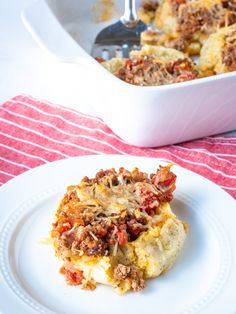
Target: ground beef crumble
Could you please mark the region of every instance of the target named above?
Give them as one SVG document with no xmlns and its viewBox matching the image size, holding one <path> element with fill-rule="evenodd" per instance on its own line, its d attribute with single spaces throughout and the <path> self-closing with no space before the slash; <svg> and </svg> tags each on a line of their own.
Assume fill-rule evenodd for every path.
<svg viewBox="0 0 236 314">
<path fill-rule="evenodd" d="M 203 7 L 204 8 L 197 8 L 197 9 L 190 5 L 182 5 L 180 8 L 178 16 L 178 29 L 181 33 L 184 38 L 188 38 L 193 35 L 196 31 L 202 30 L 203 28 L 207 30 L 207 26 L 208 27 L 212 25 L 212 20 L 210 11 Z"/>
<path fill-rule="evenodd" d="M 236 23 L 236 0 L 223 0 L 222 3 L 216 4 L 210 8 L 202 7 L 194 7 L 190 2 L 182 3 L 180 5 L 173 0 L 173 9 L 177 18 L 177 30 L 180 35 L 178 39 L 173 39 L 170 45 L 171 47 L 181 51 L 185 51 L 188 46 L 197 32 L 208 35 L 214 32 L 220 27 L 228 26 Z"/>
<path fill-rule="evenodd" d="M 236 11 L 236 1 L 234 0 L 222 0 L 222 4 L 224 8 L 229 9 L 233 11 Z"/>
<path fill-rule="evenodd" d="M 235 71 L 236 69 L 236 32 L 232 32 L 232 33 L 225 37 L 225 46 L 222 53 L 222 62 L 228 67 L 229 71 Z"/>
<path fill-rule="evenodd" d="M 166 64 L 158 62 L 153 56 L 146 55 L 138 58 L 132 59 L 128 59 L 123 67 L 118 71 L 117 76 L 121 79 L 128 83 L 141 86 L 151 86 L 168 84 L 181 82 L 191 80 L 198 76 L 198 72 L 194 69 L 192 64 L 190 60 L 186 58 L 166 63 Z"/>
<path fill-rule="evenodd" d="M 134 266 L 126 266 L 122 264 L 118 264 L 116 268 L 114 270 L 114 279 L 120 282 L 127 279 L 130 280 L 131 284 L 131 289 L 132 287 L 133 291 L 140 291 L 144 289 L 145 287 L 145 283 L 141 276 L 138 272 Z"/>
</svg>

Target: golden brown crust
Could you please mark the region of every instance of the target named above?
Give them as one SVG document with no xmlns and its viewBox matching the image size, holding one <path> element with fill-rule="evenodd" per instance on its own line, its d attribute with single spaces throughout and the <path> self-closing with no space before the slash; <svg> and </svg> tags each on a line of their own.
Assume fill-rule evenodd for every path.
<svg viewBox="0 0 236 314">
<path fill-rule="evenodd" d="M 231 25 L 231 26 L 219 29 L 216 33 L 212 34 L 205 43 L 202 48 L 199 63 L 199 67 L 201 72 L 204 76 L 225 73 L 230 72 L 236 70 L 236 24 Z"/>
</svg>

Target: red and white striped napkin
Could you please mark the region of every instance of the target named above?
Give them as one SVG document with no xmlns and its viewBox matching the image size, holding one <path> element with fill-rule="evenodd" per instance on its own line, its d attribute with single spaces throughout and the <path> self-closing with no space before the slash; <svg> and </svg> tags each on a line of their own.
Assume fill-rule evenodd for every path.
<svg viewBox="0 0 236 314">
<path fill-rule="evenodd" d="M 36 166 L 64 158 L 92 154 L 118 154 L 155 157 L 180 165 L 202 175 L 218 184 L 229 193 L 236 198 L 236 137 L 216 136 L 201 139 L 176 145 L 172 145 L 159 148 L 140 148 L 132 146 L 126 143 L 113 133 L 105 124 L 102 120 L 96 117 L 83 114 L 75 110 L 49 103 L 40 101 L 29 96 L 17 96 L 0 106 L 0 184 L 3 184 L 15 176 Z"/>
</svg>

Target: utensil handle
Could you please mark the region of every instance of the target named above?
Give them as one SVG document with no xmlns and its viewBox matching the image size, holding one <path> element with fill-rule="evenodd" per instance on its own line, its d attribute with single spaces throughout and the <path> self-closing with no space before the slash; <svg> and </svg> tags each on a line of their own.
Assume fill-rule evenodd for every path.
<svg viewBox="0 0 236 314">
<path fill-rule="evenodd" d="M 125 10 L 123 16 L 121 18 L 122 23 L 126 26 L 128 27 L 132 27 L 136 26 L 139 20 L 138 19 L 136 11 L 135 0 L 125 0 Z"/>
</svg>

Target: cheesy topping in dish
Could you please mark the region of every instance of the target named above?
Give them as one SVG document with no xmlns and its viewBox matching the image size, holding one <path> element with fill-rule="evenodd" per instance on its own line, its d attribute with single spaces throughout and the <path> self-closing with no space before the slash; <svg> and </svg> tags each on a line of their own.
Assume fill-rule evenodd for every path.
<svg viewBox="0 0 236 314">
<path fill-rule="evenodd" d="M 158 39 L 156 35 L 156 41 L 158 45 L 163 45 L 167 47 L 171 47 L 185 52 L 191 55 L 199 55 L 202 46 L 209 36 L 211 34 L 217 31 L 219 28 L 231 25 L 236 23 L 236 4 L 235 0 L 161 0 L 155 12 L 154 24 L 156 25 L 157 29 L 162 31 L 161 32 Z"/>
<path fill-rule="evenodd" d="M 128 58 L 122 58 L 122 51 L 116 54 L 114 58 L 108 56 L 104 53 L 104 58 L 96 58 L 106 69 L 122 80 L 133 85 L 144 86 L 156 86 L 183 82 L 207 76 L 236 71 L 235 35 L 230 34 L 223 37 L 223 34 L 236 27 L 236 0 L 142 0 L 139 12 L 139 18 L 149 25 L 146 30 L 140 34 L 140 46 L 132 47 L 139 50 L 131 50 Z M 160 55 L 172 56 L 168 61 L 160 58 Z M 146 54 L 142 53 L 146 50 Z"/>
<path fill-rule="evenodd" d="M 172 199 L 176 181 L 176 175 L 172 173 L 168 165 L 160 168 L 150 176 L 136 168 L 131 171 L 121 168 L 117 171 L 111 169 L 99 171 L 94 178 L 84 177 L 78 185 L 68 187 L 57 211 L 51 232 L 56 255 L 64 263 L 60 272 L 64 274 L 68 284 L 80 286 L 84 289 L 94 290 L 97 283 L 112 285 L 118 293 L 124 293 L 130 290 L 139 291 L 144 288 L 146 279 L 157 276 L 166 271 L 172 266 L 184 242 L 186 235 L 186 225 L 175 216 L 169 207 L 169 203 Z"/>
<path fill-rule="evenodd" d="M 234 71 L 236 70 L 236 24 L 223 28 L 219 29 L 216 33 L 212 34 L 205 43 L 201 51 L 199 62 L 199 68 L 203 76 L 206 76 L 224 73 Z"/>
<path fill-rule="evenodd" d="M 230 72 L 236 70 L 235 34 L 231 34 L 236 25 L 236 0 L 142 0 L 138 13 L 140 19 L 148 25 L 147 29 L 140 34 L 140 41 L 141 51 L 139 46 L 133 47 L 133 49 L 139 49 L 131 51 L 128 58 L 121 58 L 122 50 L 115 54 L 116 58 L 112 58 L 104 54 L 104 58 L 96 58 L 105 68 L 122 80 L 133 85 L 144 86 L 156 86 L 183 82 L 213 75 Z M 160 52 L 171 55 L 173 58 L 167 62 L 159 58 Z M 145 49 L 147 53 L 144 56 L 143 52 Z M 182 55 L 178 55 L 181 51 Z"/>
<path fill-rule="evenodd" d="M 146 86 L 155 86 L 182 82 L 192 80 L 198 77 L 198 72 L 193 61 L 180 51 L 173 49 L 160 46 L 144 45 L 140 51 L 132 51 L 130 54 L 130 58 L 114 58 L 108 61 L 102 62 L 103 66 L 122 80 L 133 85 Z"/>
</svg>

